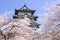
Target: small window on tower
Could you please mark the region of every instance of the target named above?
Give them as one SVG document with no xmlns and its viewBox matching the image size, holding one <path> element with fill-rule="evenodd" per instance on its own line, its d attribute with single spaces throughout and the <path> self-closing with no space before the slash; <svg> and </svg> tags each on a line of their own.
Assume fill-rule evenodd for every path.
<svg viewBox="0 0 60 40">
<path fill-rule="evenodd" d="M 26 13 L 20 12 L 19 11 L 18 15 L 24 15 Z"/>
</svg>

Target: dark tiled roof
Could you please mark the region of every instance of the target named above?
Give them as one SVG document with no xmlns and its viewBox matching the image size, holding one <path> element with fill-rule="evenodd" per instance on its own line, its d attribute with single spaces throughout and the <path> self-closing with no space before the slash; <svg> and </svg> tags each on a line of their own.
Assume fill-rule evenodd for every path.
<svg viewBox="0 0 60 40">
<path fill-rule="evenodd" d="M 30 27 L 35 27 L 39 28 L 40 24 L 39 24 L 36 22 L 31 22 L 30 25 L 31 23 Z"/>
<path fill-rule="evenodd" d="M 16 11 L 25 12 L 31 12 L 32 14 L 36 11 L 34 10 L 32 10 L 25 5 L 23 6 L 19 9 L 17 10 L 16 8 Z"/>
<path fill-rule="evenodd" d="M 27 10 L 31 11 L 31 9 L 29 9 L 25 4 L 24 6 L 19 9 L 22 10 Z"/>
</svg>

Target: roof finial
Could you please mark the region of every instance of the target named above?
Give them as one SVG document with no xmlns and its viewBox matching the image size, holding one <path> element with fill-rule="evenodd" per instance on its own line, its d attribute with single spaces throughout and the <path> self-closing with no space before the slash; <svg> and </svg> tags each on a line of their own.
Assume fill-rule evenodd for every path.
<svg viewBox="0 0 60 40">
<path fill-rule="evenodd" d="M 26 3 L 24 3 L 24 7 L 26 7 Z"/>
</svg>

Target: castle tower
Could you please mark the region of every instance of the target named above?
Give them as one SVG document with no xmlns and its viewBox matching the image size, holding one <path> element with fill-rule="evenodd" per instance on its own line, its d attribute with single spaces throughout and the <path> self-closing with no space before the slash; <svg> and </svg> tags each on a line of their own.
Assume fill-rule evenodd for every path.
<svg viewBox="0 0 60 40">
<path fill-rule="evenodd" d="M 18 18 L 23 19 L 25 15 L 26 16 L 28 17 L 26 18 L 32 19 L 30 20 L 36 21 L 38 17 L 39 16 L 35 16 L 33 15 L 35 11 L 36 10 L 32 10 L 25 5 L 24 5 L 19 9 L 15 9 L 15 13 L 13 17 L 13 19 L 17 19 Z M 39 24 L 35 22 L 32 22 L 30 26 L 33 27 L 31 26 L 36 26 L 38 29 Z"/>
</svg>

